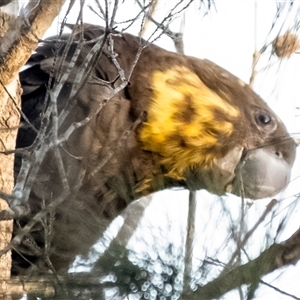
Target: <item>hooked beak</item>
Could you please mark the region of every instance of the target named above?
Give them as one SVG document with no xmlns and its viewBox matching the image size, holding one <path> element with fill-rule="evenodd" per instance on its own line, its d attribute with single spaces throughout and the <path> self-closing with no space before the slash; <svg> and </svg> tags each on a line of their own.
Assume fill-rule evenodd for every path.
<svg viewBox="0 0 300 300">
<path fill-rule="evenodd" d="M 232 183 L 232 188 L 231 193 L 253 199 L 257 199 L 271 197 L 277 194 L 287 186 L 290 180 L 291 169 L 292 165 L 289 165 L 283 157 L 270 148 L 262 148 L 248 151 L 243 159 L 238 165 L 235 171 L 236 175 Z"/>
</svg>

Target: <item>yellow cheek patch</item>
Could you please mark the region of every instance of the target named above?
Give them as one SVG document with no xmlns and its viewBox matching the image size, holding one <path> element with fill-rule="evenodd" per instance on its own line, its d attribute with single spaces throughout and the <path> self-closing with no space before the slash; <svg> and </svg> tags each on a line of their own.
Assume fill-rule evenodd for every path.
<svg viewBox="0 0 300 300">
<path fill-rule="evenodd" d="M 184 171 L 188 168 L 200 165 L 204 167 L 210 164 L 215 155 L 215 148 L 223 145 L 219 144 L 220 139 L 231 135 L 233 131 L 233 124 L 229 121 L 239 116 L 239 110 L 231 105 L 206 86 L 197 75 L 187 68 L 177 66 L 164 72 L 157 71 L 153 73 L 151 84 L 153 91 L 153 96 L 150 103 L 148 111 L 148 120 L 142 127 L 139 138 L 143 144 L 143 148 L 159 154 L 161 158 L 161 163 L 167 167 L 169 172 L 168 176 L 179 179 L 184 177 Z"/>
</svg>

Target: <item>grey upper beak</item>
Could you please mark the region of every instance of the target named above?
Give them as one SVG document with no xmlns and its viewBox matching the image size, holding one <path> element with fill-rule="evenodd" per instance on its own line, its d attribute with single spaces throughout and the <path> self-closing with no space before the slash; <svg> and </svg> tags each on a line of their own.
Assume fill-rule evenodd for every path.
<svg viewBox="0 0 300 300">
<path fill-rule="evenodd" d="M 291 168 L 292 166 L 287 163 L 285 159 L 271 148 L 259 148 L 261 149 L 250 150 L 245 157 L 236 168 L 236 177 L 233 183 L 232 193 L 240 196 L 243 195 L 247 198 L 255 199 L 271 197 L 278 193 L 288 185 L 290 178 Z"/>
</svg>

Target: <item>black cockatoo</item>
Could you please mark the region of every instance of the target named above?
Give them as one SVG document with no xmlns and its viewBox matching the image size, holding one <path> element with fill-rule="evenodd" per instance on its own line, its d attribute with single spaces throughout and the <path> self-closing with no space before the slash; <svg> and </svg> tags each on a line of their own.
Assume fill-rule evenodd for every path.
<svg viewBox="0 0 300 300">
<path fill-rule="evenodd" d="M 16 232 L 22 232 L 22 227 L 27 226 L 26 234 L 31 236 L 42 253 L 45 242 L 41 223 L 37 218 L 32 223 L 32 216 L 44 210 L 51 222 L 47 253 L 55 269 L 65 269 L 77 254 L 85 251 L 101 236 L 100 220 L 112 218 L 124 210 L 129 203 L 142 196 L 165 188 L 181 187 L 193 190 L 204 189 L 217 195 L 223 195 L 227 192 L 254 199 L 269 197 L 279 192 L 287 186 L 295 156 L 295 144 L 281 121 L 261 98 L 244 82 L 212 62 L 169 52 L 130 34 L 108 31 L 95 25 L 84 25 L 81 31 L 75 28 L 75 34 L 43 42 L 28 62 L 28 67 L 20 75 L 23 90 L 22 109 L 25 116 L 18 134 L 17 148 L 27 147 L 26 154 L 16 160 L 16 178 L 31 185 L 28 203 L 30 210 L 29 219 L 19 221 Z M 32 262 L 37 253 L 27 254 L 27 259 Z M 24 189 L 17 184 L 18 195 L 24 195 Z M 31 219 L 31 226 L 24 225 Z M 21 258 L 16 253 L 15 261 Z M 21 160 L 23 164 L 20 172 Z"/>
</svg>

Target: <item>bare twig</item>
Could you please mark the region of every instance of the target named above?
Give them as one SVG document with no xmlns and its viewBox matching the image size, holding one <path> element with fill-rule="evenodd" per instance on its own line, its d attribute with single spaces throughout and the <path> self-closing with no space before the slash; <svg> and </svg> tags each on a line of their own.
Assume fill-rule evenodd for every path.
<svg viewBox="0 0 300 300">
<path fill-rule="evenodd" d="M 289 297 L 293 299 L 300 300 L 300 298 L 296 296 L 286 292 L 281 289 L 278 288 L 262 280 L 258 281 L 262 284 L 263 284 L 275 290 L 280 293 Z"/>
<path fill-rule="evenodd" d="M 247 232 L 242 240 L 241 240 L 237 250 L 232 254 L 232 258 L 230 260 L 227 264 L 226 268 L 224 271 L 226 274 L 226 269 L 230 268 L 232 265 L 236 257 L 242 248 L 244 247 L 248 240 L 258 227 L 264 220 L 267 215 L 271 212 L 275 205 L 277 205 L 278 201 L 275 199 L 273 199 L 267 206 L 264 212 L 252 228 L 252 229 Z"/>
<path fill-rule="evenodd" d="M 272 272 L 277 269 L 292 264 L 296 264 L 300 259 L 300 228 L 287 240 L 280 244 L 274 244 L 269 248 L 263 252 L 262 252 L 260 256 L 244 265 L 236 267 L 227 273 L 222 275 L 203 286 L 198 289 L 195 293 L 188 295 L 187 299 L 184 294 L 182 298 L 191 300 L 202 299 L 202 300 L 219 298 L 227 292 L 244 284 L 250 284 L 259 280 L 262 276 Z"/>
</svg>

